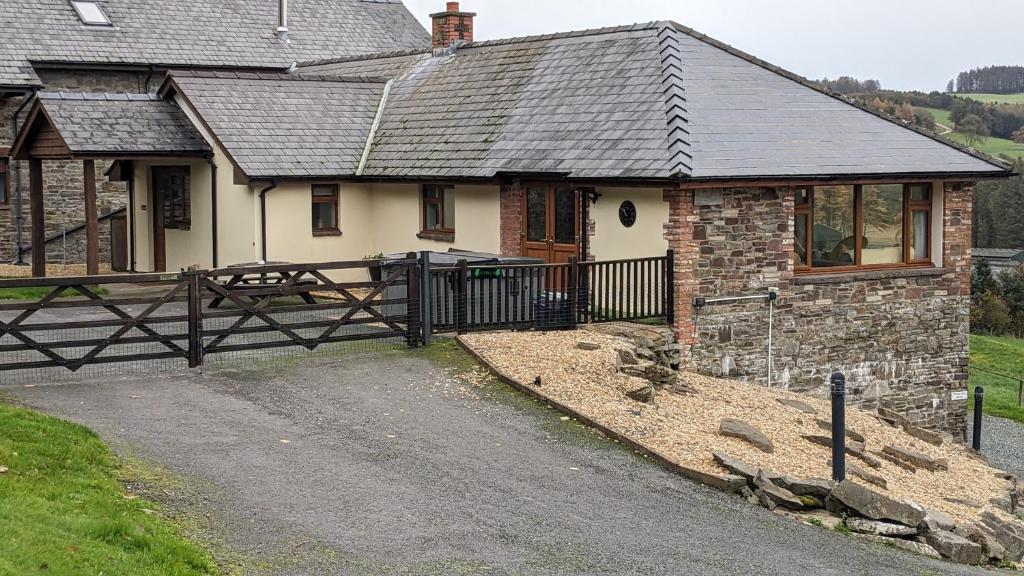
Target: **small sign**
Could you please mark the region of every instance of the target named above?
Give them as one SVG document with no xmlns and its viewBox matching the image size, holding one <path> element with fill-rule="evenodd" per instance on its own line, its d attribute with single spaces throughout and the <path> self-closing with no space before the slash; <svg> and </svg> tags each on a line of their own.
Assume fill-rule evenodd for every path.
<svg viewBox="0 0 1024 576">
<path fill-rule="evenodd" d="M 956 401 L 966 401 L 968 398 L 968 390 L 960 390 L 958 391 L 953 391 L 951 394 L 951 400 Z"/>
</svg>

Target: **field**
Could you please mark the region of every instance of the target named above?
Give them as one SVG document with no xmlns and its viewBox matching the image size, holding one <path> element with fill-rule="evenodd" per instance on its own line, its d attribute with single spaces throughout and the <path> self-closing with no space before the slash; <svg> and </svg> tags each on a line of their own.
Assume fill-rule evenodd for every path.
<svg viewBox="0 0 1024 576">
<path fill-rule="evenodd" d="M 1024 409 L 1018 405 L 1019 381 L 990 374 L 977 369 L 982 368 L 1024 379 L 1024 340 L 1009 338 L 972 335 L 970 339 L 971 354 L 970 359 L 971 370 L 970 377 L 970 397 L 973 405 L 973 391 L 976 386 L 983 386 L 985 390 L 984 405 L 984 413 L 1024 422 Z"/>
<path fill-rule="evenodd" d="M 4 535 L 0 540 L 0 574 L 45 574 L 75 576 L 81 575 L 186 576 L 212 575 L 219 572 L 204 551 L 184 540 L 175 528 L 159 514 L 157 506 L 126 492 L 116 476 L 126 473 L 95 434 L 85 428 L 30 411 L 0 403 L 0 510 L 0 522 Z"/>
<path fill-rule="evenodd" d="M 977 145 L 977 148 L 990 155 L 998 157 L 1001 153 L 1011 157 L 1024 157 L 1024 144 L 1018 144 L 1006 139 L 990 137 L 983 142 Z M 953 124 L 948 110 L 931 108 L 918 108 L 931 113 L 938 123 L 953 129 Z M 944 136 L 961 144 L 966 144 L 965 138 L 956 132 L 952 132 L 944 135 Z M 942 129 L 936 129 L 941 133 Z"/>
<path fill-rule="evenodd" d="M 1016 94 L 956 94 L 957 97 L 971 99 L 986 103 L 999 103 L 1020 104 L 1024 104 L 1024 93 L 1018 93 Z"/>
</svg>

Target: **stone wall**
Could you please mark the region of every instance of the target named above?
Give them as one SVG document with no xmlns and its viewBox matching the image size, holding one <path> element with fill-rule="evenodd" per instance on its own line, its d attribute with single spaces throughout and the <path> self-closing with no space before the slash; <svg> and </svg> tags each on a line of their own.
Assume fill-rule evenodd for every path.
<svg viewBox="0 0 1024 576">
<path fill-rule="evenodd" d="M 44 202 L 47 237 L 84 223 L 84 185 L 81 161 L 44 161 Z M 145 71 L 136 72 L 40 69 L 37 73 L 48 91 L 89 92 L 145 92 L 149 73 Z M 17 192 L 14 185 L 16 170 L 20 170 L 23 226 L 22 244 L 27 247 L 31 237 L 31 221 L 29 217 L 28 162 L 12 162 L 10 167 L 12 185 L 10 191 L 11 201 L 7 207 L 0 207 L 0 262 L 15 261 L 17 254 Z M 127 190 L 124 183 L 109 182 L 104 174 L 111 163 L 98 160 L 96 164 L 97 178 L 97 208 L 100 215 L 127 204 Z M 84 231 L 69 236 L 66 244 L 60 239 L 47 245 L 47 260 L 54 262 L 82 263 L 85 258 L 85 235 Z M 13 139 L 13 113 L 20 104 L 20 98 L 11 98 L 0 102 L 0 148 L 9 147 Z M 100 262 L 110 262 L 109 225 L 103 221 L 100 225 Z M 148 80 L 150 91 L 159 88 L 163 75 L 157 74 Z M 31 258 L 27 253 L 24 258 L 28 262 Z"/>
<path fill-rule="evenodd" d="M 701 373 L 742 378 L 765 385 L 767 374 L 769 307 L 765 301 L 708 306 L 694 314 L 692 298 L 765 294 L 771 288 L 780 293 L 773 312 L 773 385 L 827 398 L 829 377 L 834 370 L 846 373 L 851 401 L 868 409 L 878 407 L 894 411 L 923 426 L 941 428 L 962 436 L 965 429 L 966 401 L 951 400 L 952 391 L 965 389 L 969 322 L 970 189 L 947 188 L 945 197 L 943 266 L 939 268 L 818 276 L 794 276 L 792 263 L 794 199 L 789 190 L 747 189 L 666 192 L 666 199 L 672 204 L 672 222 L 667 236 L 676 252 L 677 331 L 681 342 L 691 344 L 689 360 Z"/>
</svg>

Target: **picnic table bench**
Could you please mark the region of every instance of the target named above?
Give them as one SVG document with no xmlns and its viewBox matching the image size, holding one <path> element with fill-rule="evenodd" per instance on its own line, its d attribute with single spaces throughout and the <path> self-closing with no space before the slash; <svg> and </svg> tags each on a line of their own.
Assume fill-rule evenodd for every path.
<svg viewBox="0 0 1024 576">
<path fill-rule="evenodd" d="M 286 271 L 269 273 L 248 273 L 241 271 L 237 274 L 232 275 L 228 281 L 222 283 L 223 286 L 231 291 L 243 294 L 247 291 L 255 292 L 281 286 L 286 283 L 292 278 L 292 274 Z M 249 269 L 258 266 L 267 266 L 288 265 L 288 262 L 262 262 L 231 265 L 227 268 Z M 292 283 L 292 287 L 318 285 L 317 280 L 310 278 L 298 280 Z M 304 291 L 297 294 L 306 304 L 317 304 L 316 299 L 308 292 Z M 217 296 L 209 303 L 209 308 L 214 309 L 218 308 L 225 299 L 223 296 Z M 254 303 L 268 297 L 266 294 L 253 294 L 248 296 Z"/>
</svg>

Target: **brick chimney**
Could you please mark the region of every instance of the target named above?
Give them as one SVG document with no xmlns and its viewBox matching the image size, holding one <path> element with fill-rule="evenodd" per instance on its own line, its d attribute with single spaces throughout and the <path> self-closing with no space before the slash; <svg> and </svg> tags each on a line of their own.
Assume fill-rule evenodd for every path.
<svg viewBox="0 0 1024 576">
<path fill-rule="evenodd" d="M 477 13 L 460 12 L 460 3 L 456 1 L 447 2 L 445 11 L 430 15 L 433 21 L 432 32 L 433 40 L 432 44 L 434 48 L 446 48 L 458 41 L 473 42 L 473 20 Z"/>
</svg>

